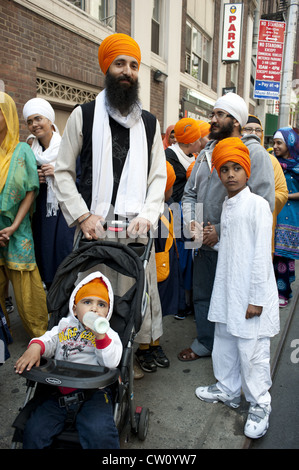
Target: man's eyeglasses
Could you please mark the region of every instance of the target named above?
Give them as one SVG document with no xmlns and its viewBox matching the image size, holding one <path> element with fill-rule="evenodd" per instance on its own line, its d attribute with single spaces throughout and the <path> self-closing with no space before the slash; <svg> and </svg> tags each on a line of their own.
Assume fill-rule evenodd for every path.
<svg viewBox="0 0 299 470">
<path fill-rule="evenodd" d="M 224 112 L 218 111 L 220 112 L 213 112 L 209 114 L 209 118 L 211 121 L 214 117 L 218 120 L 222 120 L 228 117 L 233 118 L 235 118 L 232 115 Z"/>
<path fill-rule="evenodd" d="M 249 134 L 255 133 L 257 134 L 261 134 L 263 132 L 261 128 L 254 128 L 248 127 L 244 127 L 243 130 L 244 131 Z"/>
</svg>

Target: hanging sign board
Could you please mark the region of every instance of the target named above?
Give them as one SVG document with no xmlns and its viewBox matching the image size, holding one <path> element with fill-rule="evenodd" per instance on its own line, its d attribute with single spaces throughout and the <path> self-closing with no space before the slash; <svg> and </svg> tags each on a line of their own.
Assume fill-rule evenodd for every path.
<svg viewBox="0 0 299 470">
<path fill-rule="evenodd" d="M 285 31 L 285 22 L 272 21 L 264 20 L 260 20 L 258 45 L 257 54 L 255 85 L 254 98 L 259 99 L 279 99 L 281 75 L 283 59 L 283 51 Z"/>
<path fill-rule="evenodd" d="M 241 45 L 241 41 L 243 9 L 243 3 L 229 3 L 224 5 L 223 35 L 222 50 L 222 62 L 236 62 L 240 61 Z"/>
</svg>

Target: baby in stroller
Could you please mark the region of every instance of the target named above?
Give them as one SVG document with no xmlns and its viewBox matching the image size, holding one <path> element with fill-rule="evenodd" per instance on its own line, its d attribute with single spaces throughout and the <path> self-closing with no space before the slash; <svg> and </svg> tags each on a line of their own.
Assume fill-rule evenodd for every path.
<svg viewBox="0 0 299 470">
<path fill-rule="evenodd" d="M 68 316 L 61 319 L 58 324 L 39 338 L 35 338 L 30 342 L 27 350 L 16 362 L 15 371 L 20 374 L 24 371 L 40 364 L 41 356 L 77 363 L 106 366 L 104 367 L 115 368 L 119 365 L 122 356 L 123 346 L 118 334 L 110 327 L 109 323 L 113 310 L 113 303 L 114 297 L 110 281 L 100 272 L 96 271 L 83 279 L 76 287 L 70 295 Z M 68 408 L 76 407 L 76 425 L 81 446 L 86 449 L 119 449 L 119 435 L 114 421 L 113 412 L 112 393 L 109 387 L 102 389 L 92 390 L 90 394 L 85 390 L 73 389 L 62 387 L 53 387 L 54 392 L 41 404 L 33 412 L 26 424 L 23 437 L 23 449 L 45 448 L 50 446 L 55 436 L 63 430 L 65 423 Z M 85 396 L 84 400 L 78 411 L 77 401 L 72 405 L 65 406 L 65 399 Z M 85 319 L 91 316 L 91 311 L 99 317 L 91 324 Z"/>
</svg>

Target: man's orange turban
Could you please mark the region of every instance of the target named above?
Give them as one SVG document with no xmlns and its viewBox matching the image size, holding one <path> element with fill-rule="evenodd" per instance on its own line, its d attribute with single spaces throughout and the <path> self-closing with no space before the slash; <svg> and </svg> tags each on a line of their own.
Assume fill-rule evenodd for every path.
<svg viewBox="0 0 299 470">
<path fill-rule="evenodd" d="M 105 283 L 100 278 L 96 278 L 81 287 L 78 291 L 75 297 L 75 302 L 73 303 L 77 304 L 81 299 L 88 297 L 98 297 L 104 300 L 109 304 L 109 298 L 108 289 Z"/>
<path fill-rule="evenodd" d="M 174 129 L 175 137 L 179 143 L 190 144 L 202 137 L 199 122 L 191 118 L 184 118 L 177 122 Z"/>
<path fill-rule="evenodd" d="M 210 124 L 208 122 L 201 120 L 198 121 L 200 127 L 201 135 L 201 137 L 203 137 L 207 136 L 210 132 Z"/>
<path fill-rule="evenodd" d="M 220 168 L 226 163 L 230 161 L 240 164 L 244 169 L 249 179 L 250 176 L 251 162 L 248 149 L 241 139 L 236 137 L 229 137 L 218 142 L 215 147 L 212 154 L 212 163 L 215 168 L 220 176 Z"/>
<path fill-rule="evenodd" d="M 113 34 L 104 39 L 101 44 L 98 51 L 98 56 L 100 67 L 105 75 L 109 67 L 116 57 L 120 55 L 124 55 L 132 57 L 136 59 L 138 63 L 138 66 L 140 66 L 141 58 L 141 52 L 139 46 L 135 40 L 128 35 L 124 34 L 116 33 L 118 34 Z"/>
<path fill-rule="evenodd" d="M 186 177 L 188 180 L 192 172 L 193 168 L 195 164 L 195 159 L 189 166 L 187 169 L 186 173 Z"/>
<path fill-rule="evenodd" d="M 173 185 L 176 179 L 176 175 L 173 166 L 167 161 L 166 160 L 167 172 L 167 179 L 165 191 L 168 191 Z"/>
</svg>

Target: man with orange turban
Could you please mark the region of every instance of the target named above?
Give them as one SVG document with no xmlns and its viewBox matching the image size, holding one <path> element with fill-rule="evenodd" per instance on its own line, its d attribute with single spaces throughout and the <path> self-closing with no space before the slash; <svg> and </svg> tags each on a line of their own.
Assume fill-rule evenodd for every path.
<svg viewBox="0 0 299 470">
<path fill-rule="evenodd" d="M 195 160 L 194 154 L 197 154 L 201 148 L 200 144 L 201 132 L 198 121 L 190 118 L 183 118 L 176 123 L 174 129 L 174 134 L 177 141 L 165 150 L 166 159 L 173 166 L 176 175 L 176 179 L 173 190 L 173 197 L 174 202 L 180 202 L 187 179 L 186 178 L 186 172 L 191 163 Z"/>
<path fill-rule="evenodd" d="M 247 184 L 252 192 L 264 197 L 270 204 L 271 211 L 274 210 L 275 197 L 274 184 L 274 171 L 268 155 L 256 138 L 249 135 L 242 137 L 241 130 L 246 125 L 248 118 L 248 108 L 243 98 L 235 93 L 227 93 L 217 99 L 210 116 L 210 126 L 209 141 L 198 156 L 191 174 L 187 182 L 182 200 L 185 226 L 190 227 L 196 219 L 196 213 L 202 213 L 203 219 L 196 222 L 204 222 L 203 239 L 202 245 L 199 249 L 195 250 L 193 276 L 193 297 L 195 317 L 197 329 L 197 337 L 192 343 L 190 347 L 185 349 L 178 354 L 178 358 L 183 361 L 195 360 L 201 357 L 211 355 L 214 337 L 214 324 L 208 321 L 208 314 L 217 261 L 218 253 L 214 248 L 220 240 L 220 219 L 223 202 L 226 196 L 226 191 L 212 163 L 212 154 L 216 144 L 229 137 L 239 138 L 248 147 L 251 163 L 251 174 Z M 202 211 L 196 211 L 198 204 L 202 204 Z"/>
<path fill-rule="evenodd" d="M 166 159 L 173 167 L 176 175 L 176 179 L 174 183 L 172 198 L 173 202 L 181 204 L 181 200 L 187 180 L 187 171 L 191 163 L 195 161 L 195 157 L 201 149 L 201 132 L 199 122 L 191 118 L 182 118 L 175 124 L 174 131 L 176 142 L 165 150 Z M 192 286 L 192 251 L 185 249 L 185 241 L 183 237 L 177 237 L 177 246 L 179 255 L 181 274 L 184 282 L 186 293 L 186 299 L 190 298 Z M 184 309 L 180 309 L 182 311 L 176 315 L 175 318 L 180 320 L 185 318 L 183 311 L 190 311 L 188 300 Z M 179 215 L 181 216 L 181 209 Z"/>
<path fill-rule="evenodd" d="M 195 393 L 198 398 L 209 403 L 222 402 L 231 408 L 238 408 L 241 401 L 241 388 L 250 407 L 243 434 L 252 439 L 260 438 L 267 432 L 271 407 L 271 397 L 269 391 L 271 384 L 270 359 L 270 338 L 279 333 L 279 315 L 278 294 L 271 253 L 272 216 L 269 204 L 264 198 L 251 192 L 247 184 L 251 171 L 251 164 L 249 150 L 239 137 L 229 137 L 218 142 L 213 150 L 212 161 L 229 196 L 223 202 L 221 218 L 221 236 L 218 248 L 219 252 L 215 277 L 209 309 L 208 320 L 215 325 L 215 333 L 212 356 L 214 373 L 216 380 L 214 385 L 197 387 Z"/>
<path fill-rule="evenodd" d="M 75 225 L 82 230 L 84 237 L 88 239 L 104 238 L 106 234 L 102 224 L 106 220 L 120 219 L 129 221 L 127 232 L 134 239 L 142 237 L 143 244 L 147 239 L 147 233 L 152 226 L 155 230 L 163 210 L 166 175 L 165 158 L 159 123 L 155 116 L 143 109 L 138 97 L 139 85 L 138 79 L 141 62 L 141 51 L 136 41 L 127 34 L 110 34 L 101 43 L 98 52 L 99 64 L 105 80 L 105 88 L 92 102 L 76 107 L 69 118 L 64 131 L 55 169 L 55 187 L 60 206 L 69 225 Z M 163 333 L 161 307 L 156 282 L 148 282 L 150 301 L 136 342 L 148 343 L 160 337 Z M 156 274 L 155 257 L 151 255 L 147 269 L 148 276 L 155 280 Z M 80 154 L 81 176 L 78 190 L 75 182 L 76 162 Z M 121 237 L 120 242 L 128 243 L 130 238 Z M 113 233 L 109 231 L 110 238 Z"/>
</svg>

